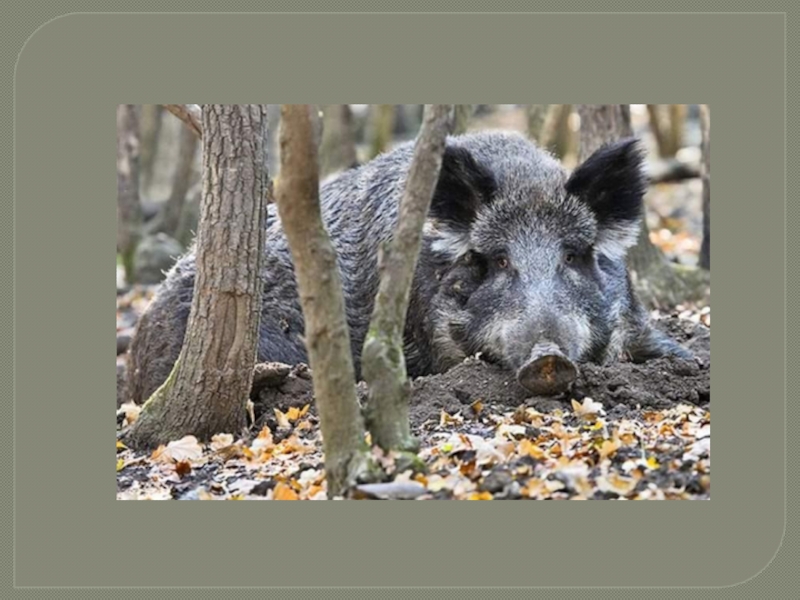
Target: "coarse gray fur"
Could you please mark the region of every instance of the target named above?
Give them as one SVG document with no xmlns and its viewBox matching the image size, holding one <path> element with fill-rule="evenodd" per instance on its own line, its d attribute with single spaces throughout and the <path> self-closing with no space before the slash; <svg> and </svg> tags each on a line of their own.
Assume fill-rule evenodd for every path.
<svg viewBox="0 0 800 600">
<path fill-rule="evenodd" d="M 484 132 L 449 138 L 412 287 L 405 334 L 405 354 L 410 377 L 442 372 L 475 352 L 515 370 L 527 360 L 536 341 L 554 342 L 573 361 L 609 362 L 625 354 L 635 361 L 668 354 L 689 358 L 687 350 L 651 327 L 647 313 L 635 297 L 625 263 L 625 252 L 637 240 L 645 182 L 641 172 L 641 157 L 636 140 L 626 140 L 600 149 L 570 176 L 556 159 L 516 133 Z M 408 142 L 362 166 L 327 179 L 321 187 L 321 212 L 338 256 L 356 371 L 360 371 L 360 356 L 378 286 L 377 255 L 379 244 L 393 235 L 399 204 L 414 145 Z M 128 390 L 133 401 L 142 403 L 166 379 L 180 351 L 191 304 L 196 266 L 192 249 L 169 272 L 156 297 L 141 318 L 130 349 Z M 291 253 L 274 206 L 268 211 L 263 272 L 264 289 L 258 352 L 258 361 L 308 362 L 303 340 L 304 324 L 294 278 Z"/>
</svg>

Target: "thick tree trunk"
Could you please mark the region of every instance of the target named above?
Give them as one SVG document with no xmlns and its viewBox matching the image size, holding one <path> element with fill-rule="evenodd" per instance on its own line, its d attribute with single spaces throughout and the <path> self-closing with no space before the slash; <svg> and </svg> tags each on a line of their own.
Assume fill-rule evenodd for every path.
<svg viewBox="0 0 800 600">
<path fill-rule="evenodd" d="M 395 105 L 380 104 L 371 106 L 370 110 L 368 128 L 370 152 L 370 158 L 374 158 L 388 149 L 391 142 L 394 127 L 395 109 Z"/>
<path fill-rule="evenodd" d="M 154 162 L 157 152 L 163 118 L 163 106 L 155 104 L 146 104 L 141 106 L 141 116 L 140 120 L 141 140 L 140 165 L 141 169 L 141 187 L 146 193 L 152 181 Z"/>
<path fill-rule="evenodd" d="M 150 228 L 150 233 L 164 232 L 170 236 L 177 239 L 181 217 L 185 204 L 186 196 L 190 188 L 194 171 L 194 162 L 199 140 L 197 135 L 190 127 L 182 127 L 179 134 L 178 160 L 173 177 L 171 193 Z"/>
<path fill-rule="evenodd" d="M 324 449 L 328 495 L 332 497 L 342 494 L 364 476 L 369 466 L 369 452 L 366 444 L 363 420 L 357 399 L 349 333 L 336 253 L 322 221 L 319 199 L 318 157 L 315 134 L 316 109 L 307 105 L 283 105 L 281 112 L 281 175 L 276 198 L 279 213 L 290 248 L 305 322 L 305 340 L 312 372 L 315 400 L 320 418 Z"/>
<path fill-rule="evenodd" d="M 705 293 L 706 281 L 699 269 L 670 264 L 666 259 L 660 249 L 651 243 L 646 221 L 643 216 L 637 244 L 628 252 L 628 265 L 640 300 L 649 308 L 670 308 L 683 301 L 700 299 Z M 579 162 L 582 162 L 605 143 L 631 136 L 630 114 L 629 105 L 578 105 L 578 111 L 581 121 Z"/>
<path fill-rule="evenodd" d="M 543 126 L 540 138 L 540 146 L 551 152 L 561 160 L 565 157 L 573 150 L 573 135 L 569 125 L 569 118 L 573 111 L 573 105 L 566 104 L 562 105 L 556 104 L 551 104 L 548 109 Z"/>
<path fill-rule="evenodd" d="M 411 284 L 419 253 L 423 228 L 439 173 L 454 105 L 426 105 L 422 127 L 415 146 L 413 157 L 402 198 L 400 202 L 397 228 L 392 239 L 380 248 L 378 260 L 380 281 L 369 329 L 362 352 L 362 373 L 369 387 L 369 399 L 366 413 L 368 427 L 374 442 L 386 450 L 415 451 L 418 443 L 410 434 L 408 412 L 408 398 L 410 394 L 410 382 L 407 375 L 403 349 L 403 337 Z"/>
<path fill-rule="evenodd" d="M 700 105 L 700 115 L 702 132 L 703 136 L 702 141 L 702 163 L 703 199 L 702 203 L 703 217 L 703 237 L 701 247 L 699 262 L 700 266 L 706 270 L 710 270 L 710 113 L 708 105 Z"/>
<path fill-rule="evenodd" d="M 345 104 L 327 105 L 323 110 L 324 115 L 320 148 L 321 172 L 322 176 L 354 167 L 358 164 L 353 126 L 353 117 L 349 105 Z"/>
<path fill-rule="evenodd" d="M 528 137 L 539 145 L 542 140 L 542 134 L 549 107 L 551 105 L 543 104 L 534 104 L 532 105 L 527 105 L 527 123 Z"/>
<path fill-rule="evenodd" d="M 117 218 L 118 222 L 117 233 L 117 251 L 121 256 L 127 284 L 133 283 L 134 277 L 133 259 L 136 247 L 141 235 L 142 212 L 139 194 L 139 125 L 136 105 L 124 104 L 117 107 L 117 168 L 118 190 Z"/>
<path fill-rule="evenodd" d="M 137 446 L 152 446 L 191 434 L 205 441 L 220 432 L 237 434 L 246 424 L 246 404 L 250 391 L 257 344 L 262 290 L 260 272 L 263 250 L 265 207 L 264 201 L 268 175 L 265 168 L 266 110 L 265 105 L 205 105 L 202 110 L 203 152 L 203 198 L 197 243 L 195 285 L 185 339 L 180 355 L 168 379 L 145 404 L 128 438 Z"/>
</svg>

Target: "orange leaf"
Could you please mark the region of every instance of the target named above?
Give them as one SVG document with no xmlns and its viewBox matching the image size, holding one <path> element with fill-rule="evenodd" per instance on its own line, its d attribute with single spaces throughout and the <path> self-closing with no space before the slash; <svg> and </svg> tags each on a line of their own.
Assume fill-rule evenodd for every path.
<svg viewBox="0 0 800 600">
<path fill-rule="evenodd" d="M 284 483 L 280 483 L 274 488 L 273 499 L 276 500 L 298 500 L 299 498 L 296 492 L 288 485 Z"/>
<path fill-rule="evenodd" d="M 481 492 L 475 492 L 471 494 L 468 498 L 470 500 L 493 500 L 493 497 L 491 493 L 487 491 Z"/>
<path fill-rule="evenodd" d="M 519 454 L 524 455 L 529 455 L 536 459 L 541 460 L 545 458 L 545 454 L 544 451 L 528 439 L 524 439 L 519 442 L 518 450 Z"/>
</svg>

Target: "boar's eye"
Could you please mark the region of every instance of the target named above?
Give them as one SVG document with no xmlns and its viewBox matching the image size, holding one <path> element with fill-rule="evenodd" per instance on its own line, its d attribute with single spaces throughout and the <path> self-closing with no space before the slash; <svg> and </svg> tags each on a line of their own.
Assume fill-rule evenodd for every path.
<svg viewBox="0 0 800 600">
<path fill-rule="evenodd" d="M 497 267 L 501 269 L 507 269 L 509 265 L 509 260 L 507 256 L 501 254 L 496 257 L 495 260 Z"/>
<path fill-rule="evenodd" d="M 568 248 L 564 250 L 563 259 L 565 264 L 575 267 L 587 264 L 591 262 L 594 248 L 590 247 L 582 251 L 572 248 Z"/>
<path fill-rule="evenodd" d="M 576 255 L 575 253 L 571 251 L 567 251 L 564 256 L 564 260 L 566 264 L 572 264 L 576 259 Z"/>
</svg>

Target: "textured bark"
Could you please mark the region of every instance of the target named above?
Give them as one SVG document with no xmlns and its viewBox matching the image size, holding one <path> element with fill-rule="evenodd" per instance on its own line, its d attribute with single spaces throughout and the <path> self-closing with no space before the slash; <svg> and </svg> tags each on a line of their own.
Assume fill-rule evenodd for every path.
<svg viewBox="0 0 800 600">
<path fill-rule="evenodd" d="M 454 112 L 452 130 L 452 135 L 460 135 L 467 132 L 469 121 L 474 111 L 474 105 L 469 105 L 459 104 L 454 106 Z"/>
<path fill-rule="evenodd" d="M 700 114 L 702 133 L 702 171 L 703 193 L 702 207 L 703 213 L 703 237 L 701 247 L 699 263 L 701 268 L 710 270 L 710 113 L 708 105 L 700 105 Z"/>
<path fill-rule="evenodd" d="M 140 120 L 141 142 L 140 160 L 141 184 L 144 190 L 148 189 L 152 181 L 154 162 L 160 139 L 161 126 L 163 122 L 163 106 L 155 104 L 146 104 L 141 106 L 141 116 Z"/>
<path fill-rule="evenodd" d="M 330 497 L 342 494 L 363 478 L 369 464 L 362 417 L 357 399 L 349 333 L 336 253 L 322 221 L 319 199 L 318 155 L 315 140 L 316 109 L 307 105 L 283 105 L 281 111 L 280 150 L 281 154 L 281 176 L 276 195 L 277 206 L 292 255 L 299 294 L 305 322 L 305 340 L 313 376 L 314 393 L 322 431 L 328 492 Z"/>
<path fill-rule="evenodd" d="M 649 308 L 670 308 L 683 301 L 699 299 L 706 294 L 707 280 L 699 270 L 669 263 L 659 248 L 650 241 L 646 220 L 643 218 L 637 243 L 628 252 L 628 262 L 633 282 L 640 300 Z M 581 121 L 579 162 L 583 161 L 604 144 L 632 135 L 629 105 L 578 105 L 578 111 Z"/>
<path fill-rule="evenodd" d="M 370 157 L 371 159 L 387 150 L 391 141 L 394 127 L 395 111 L 395 105 L 380 104 L 371 106 L 370 109 L 368 133 L 369 133 Z"/>
<path fill-rule="evenodd" d="M 197 135 L 191 127 L 182 127 L 179 133 L 179 139 L 178 160 L 173 178 L 171 193 L 150 228 L 150 233 L 164 232 L 177 239 L 180 222 L 194 171 L 194 162 L 199 140 Z"/>
<path fill-rule="evenodd" d="M 142 212 L 139 194 L 139 129 L 137 109 L 135 105 L 124 104 L 117 107 L 117 169 L 118 191 L 117 218 L 118 222 L 117 233 L 117 251 L 121 256 L 127 284 L 133 283 L 134 278 L 133 259 L 136 247 L 141 236 Z"/>
<path fill-rule="evenodd" d="M 527 121 L 528 137 L 536 143 L 540 143 L 544 126 L 548 111 L 549 105 L 545 104 L 535 104 L 531 105 L 527 105 Z"/>
<path fill-rule="evenodd" d="M 321 174 L 326 175 L 351 168 L 358 164 L 353 126 L 353 117 L 349 105 L 344 104 L 326 106 L 323 111 L 324 115 L 320 148 Z"/>
<path fill-rule="evenodd" d="M 540 145 L 561 159 L 572 151 L 574 143 L 574 137 L 569 126 L 569 118 L 573 111 L 573 106 L 568 104 L 554 104 L 549 106 L 540 137 Z"/>
<path fill-rule="evenodd" d="M 245 412 L 255 362 L 262 291 L 260 272 L 263 250 L 264 201 L 268 175 L 265 169 L 266 109 L 264 105 L 204 105 L 202 110 L 203 148 L 203 197 L 197 242 L 195 286 L 185 338 L 180 355 L 168 379 L 146 403 L 128 438 L 137 446 L 153 446 L 191 434 L 205 441 L 220 432 L 237 434 L 246 425 Z"/>
<path fill-rule="evenodd" d="M 439 173 L 454 105 L 426 105 L 422 127 L 416 143 L 408 176 L 400 203 L 397 228 L 392 239 L 379 249 L 378 266 L 380 281 L 370 325 L 362 355 L 362 373 L 370 389 L 366 414 L 368 427 L 374 442 L 386 450 L 414 451 L 417 445 L 409 430 L 408 409 L 410 382 L 407 375 L 403 349 L 403 336 L 411 284 L 419 253 L 423 228 Z"/>
<path fill-rule="evenodd" d="M 183 105 L 162 105 L 167 110 L 186 124 L 198 137 L 202 137 L 202 131 L 203 125 L 202 112 L 200 106 L 195 104 L 187 104 Z"/>
</svg>

